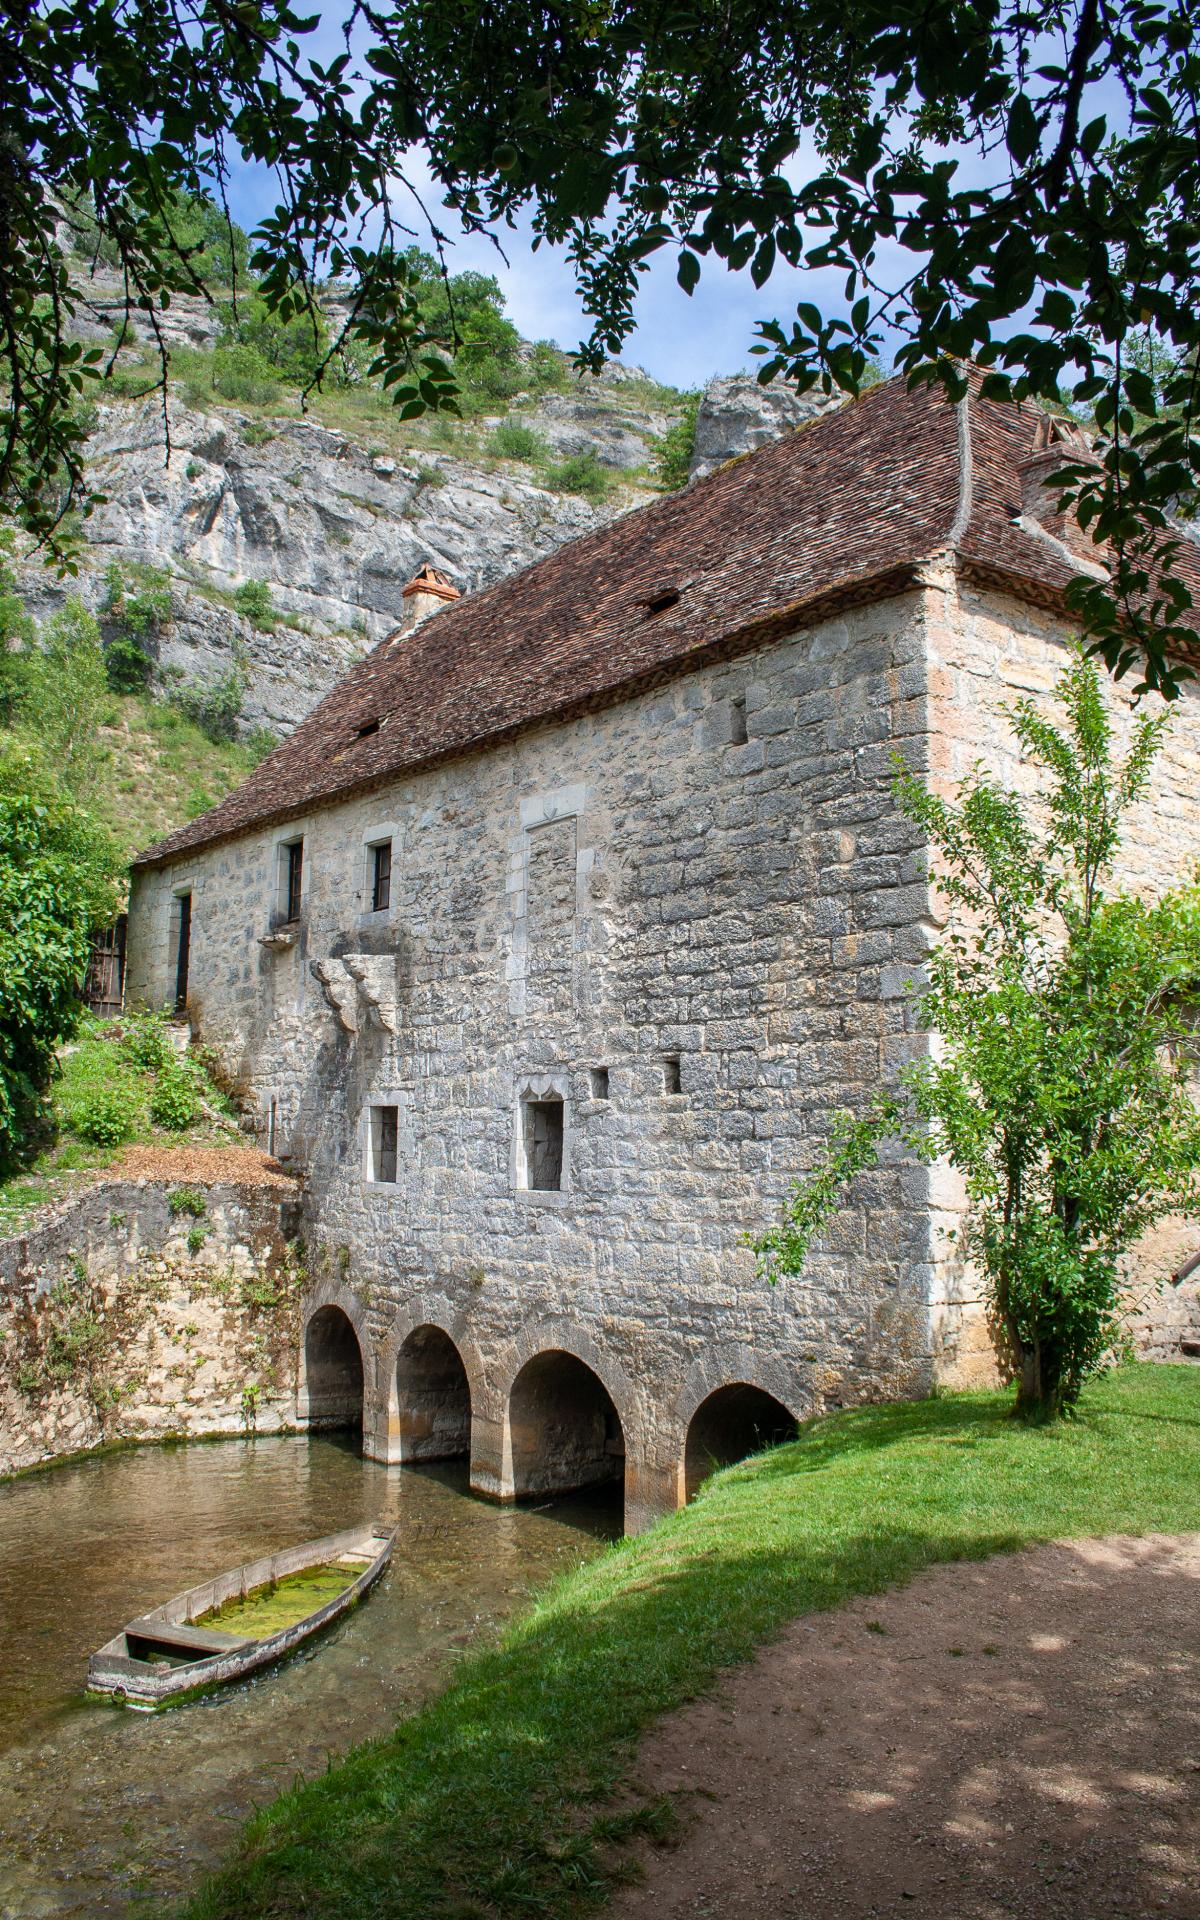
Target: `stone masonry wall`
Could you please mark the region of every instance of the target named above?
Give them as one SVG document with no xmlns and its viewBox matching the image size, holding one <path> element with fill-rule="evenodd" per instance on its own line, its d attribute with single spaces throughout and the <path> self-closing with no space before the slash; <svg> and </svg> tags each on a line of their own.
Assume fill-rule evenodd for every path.
<svg viewBox="0 0 1200 1920">
<path fill-rule="evenodd" d="M 799 1280 L 772 1290 L 757 1280 L 744 1237 L 773 1221 L 791 1178 L 812 1159 L 837 1108 L 861 1102 L 915 1045 L 899 989 L 925 951 L 927 904 L 908 827 L 890 798 L 892 747 L 925 758 L 923 597 L 915 594 L 843 618 L 580 722 L 557 727 L 137 877 L 130 913 L 130 996 L 163 1005 L 173 983 L 172 896 L 192 891 L 191 1016 L 286 1150 L 304 1166 L 319 1299 L 341 1301 L 358 1329 L 367 1364 L 368 1444 L 386 1456 L 396 1422 L 395 1356 L 405 1335 L 424 1323 L 442 1327 L 462 1353 L 472 1392 L 474 1481 L 490 1492 L 512 1489 L 509 1389 L 537 1352 L 567 1349 L 598 1373 L 621 1416 L 631 1514 L 677 1503 L 688 1420 L 707 1394 L 734 1380 L 760 1385 L 798 1415 L 846 1401 L 922 1392 L 931 1377 L 926 1171 L 898 1162 L 861 1179 Z M 521 1099 L 564 1103 L 563 1191 L 522 1190 Z M 304 833 L 304 912 L 293 945 L 261 945 L 278 912 L 280 845 Z M 394 1186 L 370 1181 L 369 1109 L 398 1109 L 399 1171 Z M 368 848 L 388 836 L 394 845 L 390 911 L 367 913 Z"/>
<path fill-rule="evenodd" d="M 228 1183 L 169 1187 L 148 1181 L 114 1180 L 99 1183 L 27 1235 L 0 1242 L 0 1474 L 112 1440 L 276 1430 L 295 1425 L 301 1272 L 296 1245 L 299 1211 L 295 1198 L 274 1188 Z"/>
<path fill-rule="evenodd" d="M 947 792 L 982 760 L 1007 784 L 1030 794 L 1037 786 L 1036 771 L 1022 764 L 1004 708 L 1029 696 L 1053 714 L 1052 686 L 1067 662 L 1071 629 L 1066 623 L 1023 603 L 958 583 L 947 573 L 930 592 L 929 681 L 934 777 Z M 1148 796 L 1128 817 L 1119 876 L 1124 884 L 1153 897 L 1189 878 L 1200 862 L 1200 683 L 1188 683 L 1174 713 Z M 934 1337 L 939 1375 L 953 1385 L 994 1377 L 997 1353 L 983 1314 L 979 1275 L 956 1254 L 949 1236 L 961 1222 L 963 1195 L 953 1175 L 939 1168 L 933 1187 L 937 1284 L 934 1296 Z M 1195 1280 L 1176 1290 L 1168 1278 L 1200 1244 L 1196 1224 L 1170 1222 L 1145 1239 L 1128 1265 L 1129 1332 L 1139 1351 L 1157 1358 L 1180 1359 L 1183 1341 L 1200 1340 L 1200 1291 Z M 1107 682 L 1117 752 L 1121 752 L 1135 718 L 1162 709 L 1157 697 L 1145 700 L 1137 710 L 1122 686 Z"/>
</svg>

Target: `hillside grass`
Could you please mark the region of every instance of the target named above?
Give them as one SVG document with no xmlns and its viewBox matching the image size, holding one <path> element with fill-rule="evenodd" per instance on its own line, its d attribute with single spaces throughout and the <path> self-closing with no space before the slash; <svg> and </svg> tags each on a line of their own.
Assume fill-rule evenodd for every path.
<svg viewBox="0 0 1200 1920">
<path fill-rule="evenodd" d="M 215 805 L 250 773 L 269 743 L 264 739 L 215 742 L 174 704 L 138 695 L 112 696 L 102 715 L 99 736 L 103 754 L 97 787 L 90 799 L 91 810 L 110 828 L 122 850 L 131 856 L 171 830 Z"/>
<path fill-rule="evenodd" d="M 273 399 L 229 398 L 212 385 L 213 352 L 179 348 L 172 355 L 173 390 L 189 405 L 206 412 L 231 411 L 248 419 L 258 444 L 272 437 L 271 422 L 307 417 L 358 442 L 372 455 L 407 457 L 441 453 L 489 471 L 519 465 L 498 452 L 489 422 L 522 422 L 536 413 L 537 402 L 548 393 L 580 393 L 620 420 L 627 410 L 663 413 L 671 425 L 688 413 L 694 396 L 643 378 L 612 387 L 579 383 L 564 355 L 562 380 L 547 386 L 537 384 L 515 396 L 464 391 L 460 398 L 460 415 L 444 412 L 404 420 L 389 394 L 370 380 L 344 387 L 331 383 L 304 395 L 282 381 Z M 664 483 L 649 467 L 626 472 L 600 467 L 606 487 L 594 475 L 582 486 L 577 462 L 588 455 L 558 461 L 548 455 L 530 464 L 539 483 L 554 491 L 582 492 L 596 502 L 613 493 L 659 491 Z M 111 377 L 92 396 L 109 402 L 138 397 L 158 378 L 158 362 L 152 355 L 124 354 Z"/>
<path fill-rule="evenodd" d="M 1200 1529 L 1200 1370 L 1135 1365 L 1091 1384 L 1074 1421 L 1037 1429 L 1014 1423 L 1009 1394 L 975 1393 L 840 1413 L 804 1425 L 797 1441 L 715 1476 L 692 1507 L 560 1580 L 490 1648 L 468 1659 L 447 1691 L 389 1737 L 361 1747 L 318 1779 L 298 1785 L 251 1819 L 237 1852 L 185 1910 L 189 1920 L 384 1920 L 493 1920 L 518 1915 L 563 1920 L 600 1901 L 623 1869 L 622 1838 L 669 1829 L 673 1813 L 649 1780 L 630 1791 L 636 1738 L 654 1719 L 708 1689 L 722 1669 L 743 1660 L 794 1616 L 901 1583 L 932 1563 L 986 1557 L 1057 1537 Z"/>
</svg>

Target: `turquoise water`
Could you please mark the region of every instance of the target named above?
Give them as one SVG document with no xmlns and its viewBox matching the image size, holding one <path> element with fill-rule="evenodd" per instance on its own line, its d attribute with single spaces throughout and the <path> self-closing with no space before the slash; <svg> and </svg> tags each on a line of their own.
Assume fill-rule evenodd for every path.
<svg viewBox="0 0 1200 1920">
<path fill-rule="evenodd" d="M 620 1531 L 620 1503 L 570 1500 L 531 1510 L 498 1509 L 467 1494 L 465 1465 L 387 1471 L 337 1437 L 282 1437 L 133 1451 L 76 1463 L 0 1486 L 0 1915 L 3 1920 L 41 1920 L 41 1916 L 126 1914 L 188 1887 L 228 1847 L 245 1815 L 297 1775 L 315 1772 L 356 1739 L 385 1731 L 444 1680 L 461 1654 L 551 1576 L 596 1552 Z M 289 1663 L 202 1702 L 156 1715 L 134 1714 L 86 1701 L 82 1690 L 88 1655 L 131 1618 L 193 1583 L 257 1555 L 368 1519 L 400 1524 L 393 1564 L 368 1601 Z"/>
</svg>

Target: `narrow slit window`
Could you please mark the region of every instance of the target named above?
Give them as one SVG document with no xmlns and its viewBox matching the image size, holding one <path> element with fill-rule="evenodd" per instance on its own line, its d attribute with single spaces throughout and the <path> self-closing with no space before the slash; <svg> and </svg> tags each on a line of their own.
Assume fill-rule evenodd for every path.
<svg viewBox="0 0 1200 1920">
<path fill-rule="evenodd" d="M 532 1190 L 560 1190 L 562 1185 L 564 1134 L 564 1105 L 560 1098 L 530 1099 L 523 1102 L 524 1144 L 527 1187 Z"/>
<path fill-rule="evenodd" d="M 281 901 L 285 922 L 290 923 L 298 919 L 301 911 L 303 892 L 303 839 L 285 845 L 281 850 Z"/>
<path fill-rule="evenodd" d="M 746 744 L 748 739 L 746 700 L 743 695 L 733 699 L 731 703 L 730 726 L 730 742 L 737 745 Z"/>
<path fill-rule="evenodd" d="M 370 848 L 371 868 L 371 909 L 374 913 L 389 910 L 391 897 L 392 844 L 389 839 Z"/>
<path fill-rule="evenodd" d="M 378 733 L 380 726 L 379 718 L 374 718 L 359 725 L 356 729 L 356 737 L 362 739 Z"/>
<path fill-rule="evenodd" d="M 610 1085 L 609 1070 L 607 1066 L 595 1067 L 590 1070 L 591 1086 L 591 1094 L 593 1099 L 607 1101 L 610 1097 Z"/>
<path fill-rule="evenodd" d="M 682 1092 L 681 1077 L 681 1061 L 679 1055 L 670 1055 L 665 1057 L 662 1063 L 663 1079 L 663 1092 L 667 1095 L 678 1095 Z"/>
<path fill-rule="evenodd" d="M 373 1183 L 395 1184 L 397 1180 L 398 1152 L 398 1108 L 394 1105 L 378 1105 L 370 1108 L 369 1135 L 369 1156 L 370 1178 Z"/>
</svg>

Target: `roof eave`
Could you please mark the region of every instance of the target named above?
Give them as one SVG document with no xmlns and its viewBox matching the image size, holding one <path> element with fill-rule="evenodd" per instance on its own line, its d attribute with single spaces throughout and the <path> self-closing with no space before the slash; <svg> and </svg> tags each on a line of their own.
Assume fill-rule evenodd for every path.
<svg viewBox="0 0 1200 1920">
<path fill-rule="evenodd" d="M 920 585 L 923 562 L 914 558 L 864 577 L 846 579 L 805 600 L 796 601 L 735 629 L 683 657 L 633 675 L 593 693 L 564 702 L 509 726 L 489 729 L 437 751 L 323 792 L 319 790 L 289 805 L 258 814 L 254 818 L 160 853 L 156 844 L 138 854 L 130 864 L 133 873 L 167 867 L 196 854 L 343 802 L 453 761 L 469 758 L 540 728 L 604 710 L 722 660 L 740 656 L 800 628 L 811 627 L 841 611 L 894 598 Z"/>
</svg>

